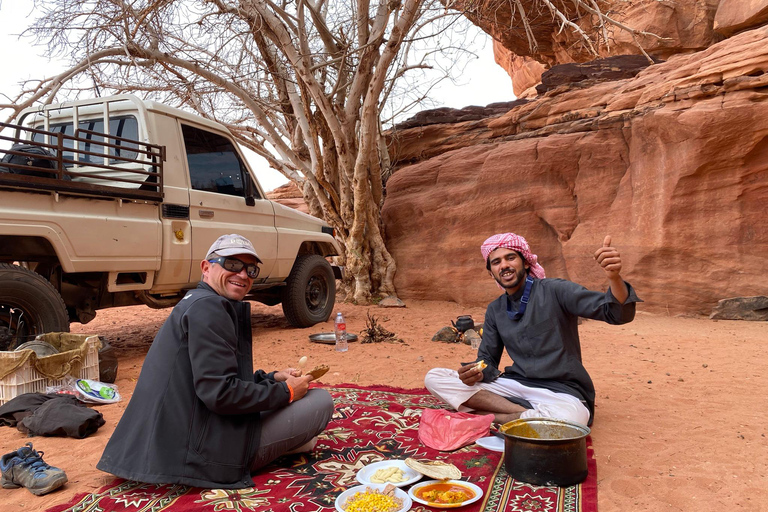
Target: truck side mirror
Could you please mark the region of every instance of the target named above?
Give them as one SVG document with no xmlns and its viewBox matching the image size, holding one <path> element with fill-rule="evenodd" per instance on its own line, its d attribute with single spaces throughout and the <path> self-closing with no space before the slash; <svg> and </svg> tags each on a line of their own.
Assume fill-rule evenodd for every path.
<svg viewBox="0 0 768 512">
<path fill-rule="evenodd" d="M 245 196 L 245 201 L 247 206 L 255 206 L 255 192 L 256 192 L 252 177 L 248 171 L 244 170 L 243 173 Z"/>
</svg>

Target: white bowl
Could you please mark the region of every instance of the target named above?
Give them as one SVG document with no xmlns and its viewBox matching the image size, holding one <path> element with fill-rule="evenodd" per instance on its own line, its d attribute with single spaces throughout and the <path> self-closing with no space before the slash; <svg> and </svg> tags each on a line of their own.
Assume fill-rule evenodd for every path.
<svg viewBox="0 0 768 512">
<path fill-rule="evenodd" d="M 348 498 L 359 492 L 365 492 L 367 488 L 376 489 L 380 491 L 383 491 L 387 484 L 368 484 L 353 487 L 343 492 L 336 498 L 335 505 L 337 512 L 345 512 L 342 506 Z M 395 512 L 407 512 L 412 507 L 412 501 L 408 494 L 399 488 L 395 488 L 395 497 L 402 500 L 402 507 Z"/>
<path fill-rule="evenodd" d="M 395 466 L 401 470 L 408 479 L 402 482 L 388 482 L 397 487 L 403 487 L 411 484 L 421 479 L 423 475 L 422 474 L 407 466 L 403 460 L 394 459 L 381 461 L 367 465 L 358 471 L 355 478 L 362 484 L 373 484 L 370 479 L 379 469 L 388 468 Z"/>
<path fill-rule="evenodd" d="M 459 508 L 477 501 L 483 496 L 483 490 L 475 484 L 460 480 L 427 480 L 419 483 L 410 488 L 408 493 L 412 500 L 425 505 L 436 508 Z M 438 483 L 448 483 L 460 485 L 469 488 L 475 493 L 474 497 L 463 502 L 450 504 L 446 503 L 441 503 L 431 502 L 421 499 L 415 494 L 418 490 L 426 486 Z"/>
</svg>

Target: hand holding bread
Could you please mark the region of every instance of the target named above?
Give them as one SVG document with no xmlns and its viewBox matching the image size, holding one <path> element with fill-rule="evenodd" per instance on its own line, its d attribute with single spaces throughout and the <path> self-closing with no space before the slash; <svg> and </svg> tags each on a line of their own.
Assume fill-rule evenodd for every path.
<svg viewBox="0 0 768 512">
<path fill-rule="evenodd" d="M 470 386 L 483 380 L 483 374 L 482 370 L 488 366 L 483 360 L 477 362 L 464 365 L 461 366 L 458 371 L 458 375 L 461 381 L 466 385 Z"/>
<path fill-rule="evenodd" d="M 329 371 L 330 367 L 326 365 L 319 365 L 314 368 L 305 374 L 312 376 L 312 380 L 316 380 L 323 376 Z"/>
</svg>

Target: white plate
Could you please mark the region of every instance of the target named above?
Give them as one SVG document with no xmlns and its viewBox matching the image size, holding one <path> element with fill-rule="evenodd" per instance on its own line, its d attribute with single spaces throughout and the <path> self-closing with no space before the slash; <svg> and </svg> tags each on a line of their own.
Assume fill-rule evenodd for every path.
<svg viewBox="0 0 768 512">
<path fill-rule="evenodd" d="M 476 502 L 482 497 L 483 493 L 482 489 L 476 485 L 462 480 L 447 480 L 443 481 L 439 480 L 427 480 L 419 483 L 411 487 L 408 493 L 412 500 L 422 504 L 436 508 L 458 508 Z M 417 497 L 416 492 L 423 487 L 436 483 L 452 483 L 466 487 L 472 490 L 476 495 L 472 498 L 460 503 L 455 503 L 451 504 L 443 503 L 430 502 Z"/>
<path fill-rule="evenodd" d="M 353 487 L 343 492 L 336 498 L 335 505 L 337 512 L 345 512 L 342 506 L 348 498 L 359 492 L 365 492 L 367 488 L 377 489 L 381 491 L 385 488 L 387 484 L 369 484 L 367 485 L 361 485 Z M 395 492 L 395 497 L 402 500 L 402 508 L 395 512 L 405 512 L 411 509 L 412 502 L 411 498 L 402 490 L 396 487 Z"/>
<path fill-rule="evenodd" d="M 491 436 L 487 437 L 481 438 L 475 442 L 480 446 L 491 451 L 502 452 L 504 451 L 505 444 L 503 439 L 496 436 Z"/>
<path fill-rule="evenodd" d="M 403 460 L 393 460 L 386 460 L 367 465 L 358 471 L 355 478 L 362 484 L 372 484 L 370 479 L 379 469 L 391 467 L 395 466 L 402 470 L 407 478 L 407 480 L 403 482 L 388 482 L 397 487 L 403 487 L 411 484 L 421 479 L 423 475 L 422 474 L 407 466 Z"/>
</svg>

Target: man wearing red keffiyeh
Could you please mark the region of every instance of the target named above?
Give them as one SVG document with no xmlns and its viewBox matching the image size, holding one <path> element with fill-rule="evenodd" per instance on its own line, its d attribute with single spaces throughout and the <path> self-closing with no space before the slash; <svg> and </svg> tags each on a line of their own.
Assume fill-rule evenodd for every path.
<svg viewBox="0 0 768 512">
<path fill-rule="evenodd" d="M 636 302 L 641 302 L 630 285 L 621 278 L 621 258 L 618 250 L 611 246 L 611 236 L 606 236 L 602 246 L 594 254 L 595 259 L 605 272 L 610 286 L 605 293 L 591 291 L 575 283 L 560 279 L 547 279 L 543 268 L 523 237 L 510 232 L 490 236 L 480 247 L 488 272 L 505 292 L 488 306 L 484 320 L 482 340 L 476 361 L 462 364 L 457 371 L 444 368 L 433 369 L 426 375 L 425 384 L 430 392 L 461 412 L 469 411 L 481 414 L 494 414 L 496 423 L 505 423 L 517 418 L 546 417 L 592 425 L 595 396 L 593 383 L 582 363 L 578 326 L 578 317 L 600 320 L 616 325 L 630 322 L 634 318 Z M 502 371 L 497 367 L 504 349 L 514 362 Z M 478 361 L 486 361 L 486 369 L 477 366 Z"/>
</svg>

